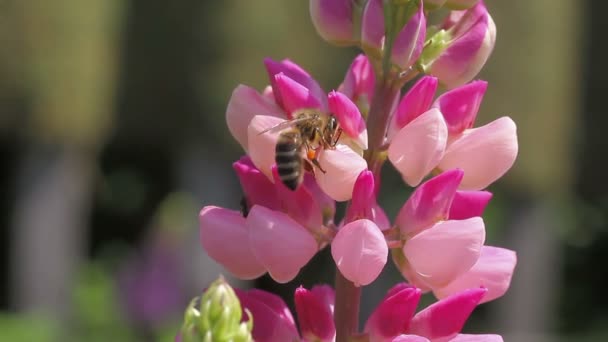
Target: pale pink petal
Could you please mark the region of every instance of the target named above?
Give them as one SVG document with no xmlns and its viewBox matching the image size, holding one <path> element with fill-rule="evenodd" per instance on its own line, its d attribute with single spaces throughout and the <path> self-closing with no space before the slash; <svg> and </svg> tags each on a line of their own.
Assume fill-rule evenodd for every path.
<svg viewBox="0 0 608 342">
<path fill-rule="evenodd" d="M 303 85 L 295 81 L 282 73 L 275 75 L 275 82 L 276 86 L 274 89 L 275 92 L 279 92 L 283 102 L 283 106 L 290 118 L 293 117 L 294 112 L 300 109 L 308 109 L 312 108 L 317 109 L 321 109 L 321 100 L 314 95 L 310 90 Z"/>
<path fill-rule="evenodd" d="M 340 45 L 346 45 L 354 43 L 353 30 L 353 4 L 351 0 L 310 0 L 310 12 L 312 21 L 317 31 L 321 37 L 327 41 L 333 42 Z"/>
<path fill-rule="evenodd" d="M 333 315 L 333 305 L 328 305 L 325 299 L 324 290 L 318 291 L 310 291 L 300 286 L 295 292 L 294 299 L 300 330 L 304 339 L 312 341 L 327 342 L 333 342 L 335 338 L 335 327 Z M 333 291 L 327 286 L 323 286 L 330 289 L 333 294 Z"/>
<path fill-rule="evenodd" d="M 279 199 L 276 193 L 275 185 L 258 169 L 254 165 L 249 156 L 244 156 L 238 161 L 233 163 L 233 167 L 238 177 L 249 207 L 256 205 L 261 205 L 270 209 L 276 210 L 280 208 L 280 204 Z"/>
<path fill-rule="evenodd" d="M 355 182 L 360 173 L 367 168 L 367 163 L 361 156 L 345 145 L 338 144 L 335 149 L 323 149 L 319 155 L 319 163 L 326 173 L 316 170 L 315 177 L 321 189 L 332 198 L 337 201 L 345 201 L 351 198 Z"/>
<path fill-rule="evenodd" d="M 239 85 L 233 92 L 228 104 L 226 112 L 226 119 L 229 130 L 234 138 L 235 138 L 246 152 L 248 148 L 247 128 L 252 118 L 257 115 L 265 115 L 279 117 L 283 117 L 284 113 L 276 104 L 258 93 L 255 89 L 244 85 Z"/>
<path fill-rule="evenodd" d="M 412 186 L 417 186 L 426 175 L 435 168 L 443 156 L 445 149 L 448 134 L 446 125 L 440 112 L 436 109 L 431 109 L 414 120 L 399 131 L 393 139 L 389 147 L 388 152 L 389 159 L 397 169 L 406 183 Z"/>
<path fill-rule="evenodd" d="M 288 77 L 308 89 L 314 98 L 319 99 L 322 104 L 322 109 L 324 112 L 327 108 L 326 94 L 317 82 L 310 76 L 308 72 L 295 63 L 288 59 L 285 59 L 279 62 L 273 60 L 269 58 L 264 59 L 264 63 L 268 73 L 271 84 L 273 88 L 276 101 L 279 105 L 283 106 L 282 96 L 283 95 L 276 91 L 277 87 L 274 76 L 280 73 L 284 73 Z"/>
<path fill-rule="evenodd" d="M 443 287 L 471 268 L 478 260 L 485 237 L 484 221 L 478 217 L 459 221 L 445 221 L 438 223 L 432 227 L 419 233 L 407 241 L 403 248 L 404 255 L 410 263 L 412 268 L 420 275 L 431 288 Z"/>
<path fill-rule="evenodd" d="M 347 224 L 340 229 L 332 242 L 331 248 L 331 252 L 337 267 L 344 277 L 351 281 L 357 286 L 367 285 L 375 280 L 382 270 L 387 261 L 388 249 L 386 242 L 382 233 L 378 227 L 371 221 L 364 219 L 352 222 Z"/>
<path fill-rule="evenodd" d="M 363 12 L 361 25 L 362 29 L 361 40 L 364 48 L 369 48 L 378 50 L 382 48 L 384 40 L 385 29 L 384 28 L 384 14 L 382 6 L 382 0 L 369 0 L 367 3 Z"/>
<path fill-rule="evenodd" d="M 285 120 L 270 116 L 263 116 L 256 116 L 252 119 L 248 128 L 249 156 L 256 167 L 271 180 L 273 179 L 272 172 L 272 167 L 275 163 L 275 148 L 280 132 L 269 131 L 265 132 L 264 131 L 279 124 Z"/>
<path fill-rule="evenodd" d="M 252 336 L 256 342 L 295 341 L 299 340 L 299 335 L 293 318 L 287 306 L 279 296 L 268 292 L 256 289 L 245 291 L 238 289 L 234 289 L 243 309 L 243 321 L 247 320 L 246 308 L 252 314 L 254 322 L 253 327 Z"/>
<path fill-rule="evenodd" d="M 436 223 L 440 220 L 446 220 L 455 194 L 464 174 L 461 169 L 453 169 L 445 172 L 428 180 L 417 188 L 404 205 L 399 212 L 395 221 L 400 230 L 402 237 L 407 237 L 412 236 Z"/>
<path fill-rule="evenodd" d="M 418 288 L 424 293 L 431 291 L 431 288 L 427 285 L 422 277 L 417 273 L 413 270 L 411 264 L 407 260 L 403 253 L 403 249 L 393 248 L 391 251 L 391 256 L 396 266 L 405 279 L 407 280 L 409 284 Z"/>
<path fill-rule="evenodd" d="M 338 91 L 344 94 L 356 103 L 360 110 L 368 109 L 372 99 L 374 90 L 375 78 L 373 68 L 366 55 L 360 53 L 353 61 L 349 67 L 343 82 L 338 89 Z"/>
<path fill-rule="evenodd" d="M 328 94 L 329 107 L 330 111 L 335 115 L 344 133 L 351 138 L 358 140 L 361 135 L 366 129 L 365 123 L 357 106 L 345 95 L 339 92 L 333 91 Z M 357 141 L 359 146 L 365 151 L 367 148 L 367 134 L 362 135 L 363 141 Z"/>
<path fill-rule="evenodd" d="M 426 31 L 426 19 L 424 14 L 422 2 L 420 3 L 418 11 L 410 18 L 406 24 L 397 35 L 393 44 L 391 57 L 391 61 L 405 71 L 416 62 L 420 56 L 424 46 Z"/>
<path fill-rule="evenodd" d="M 516 252 L 502 248 L 487 246 L 483 246 L 480 257 L 476 264 L 469 270 L 443 288 L 434 289 L 435 295 L 439 298 L 443 298 L 466 289 L 471 288 L 483 287 L 488 289 L 487 293 L 483 298 L 482 303 L 490 301 L 502 296 L 509 288 L 514 269 L 517 261 Z"/>
<path fill-rule="evenodd" d="M 256 258 L 249 245 L 249 239 L 245 219 L 240 212 L 212 206 L 206 206 L 201 211 L 199 215 L 200 233 L 200 242 L 208 255 L 236 276 L 243 279 L 254 279 L 265 273 L 265 268 Z"/>
<path fill-rule="evenodd" d="M 499 335 L 490 334 L 478 335 L 462 334 L 458 334 L 457 336 L 452 339 L 449 340 L 449 342 L 503 342 L 503 338 Z"/>
<path fill-rule="evenodd" d="M 502 117 L 482 127 L 466 130 L 448 146 L 438 167 L 444 170 L 455 168 L 462 168 L 465 173 L 460 188 L 466 190 L 479 190 L 486 187 L 506 173 L 513 164 L 518 152 L 516 125 L 510 117 Z"/>
<path fill-rule="evenodd" d="M 391 342 L 430 342 L 427 338 L 415 335 L 401 335 L 391 340 Z"/>
<path fill-rule="evenodd" d="M 285 214 L 259 206 L 252 207 L 246 220 L 249 236 L 250 245 L 256 258 L 264 265 L 273 279 L 281 284 L 293 279 L 299 271 L 314 255 L 318 249 L 317 243 L 313 236 L 301 225 Z"/>
<path fill-rule="evenodd" d="M 394 286 L 372 313 L 366 323 L 365 330 L 370 336 L 370 341 L 391 341 L 396 337 L 405 332 L 409 329 L 410 322 L 414 314 L 422 293 L 419 289 L 407 285 L 402 283 Z"/>
<path fill-rule="evenodd" d="M 415 315 L 411 323 L 410 332 L 417 335 L 425 336 L 433 341 L 438 340 L 447 340 L 457 335 L 460 331 L 468 318 L 486 292 L 486 289 L 480 288 L 467 290 L 441 300 L 431 305 Z"/>
<path fill-rule="evenodd" d="M 477 216 L 481 217 L 487 205 L 492 197 L 492 193 L 488 191 L 457 191 L 452 202 L 448 218 L 452 220 L 461 220 Z"/>
<path fill-rule="evenodd" d="M 448 130 L 450 135 L 460 134 L 466 129 L 473 127 L 474 122 L 487 88 L 487 82 L 479 80 L 468 83 L 460 87 L 451 90 L 443 94 L 434 102 L 433 107 L 439 109 L 443 115 L 447 124 Z"/>
</svg>

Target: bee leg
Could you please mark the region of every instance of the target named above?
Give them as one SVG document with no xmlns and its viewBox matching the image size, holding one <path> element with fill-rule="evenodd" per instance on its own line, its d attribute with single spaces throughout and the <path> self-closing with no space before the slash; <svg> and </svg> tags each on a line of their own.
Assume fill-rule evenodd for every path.
<svg viewBox="0 0 608 342">
<path fill-rule="evenodd" d="M 326 172 L 321 166 L 317 159 L 316 158 L 309 161 L 311 162 L 311 163 L 318 168 L 321 172 L 325 174 Z"/>
<path fill-rule="evenodd" d="M 339 128 L 336 135 L 335 139 L 331 142 L 330 146 L 331 148 L 335 148 L 342 133 L 342 129 L 340 128 Z"/>
</svg>

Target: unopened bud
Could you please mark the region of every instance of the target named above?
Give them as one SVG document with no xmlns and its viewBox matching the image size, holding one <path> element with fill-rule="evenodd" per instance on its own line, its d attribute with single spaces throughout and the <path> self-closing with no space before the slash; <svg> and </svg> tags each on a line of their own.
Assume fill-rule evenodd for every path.
<svg viewBox="0 0 608 342">
<path fill-rule="evenodd" d="M 358 21 L 356 16 L 360 16 L 360 11 L 355 11 L 356 4 L 350 0 L 310 0 L 310 12 L 313 24 L 321 37 L 327 41 L 342 46 L 355 45 L 358 41 L 358 34 L 355 34 L 354 21 Z"/>
</svg>

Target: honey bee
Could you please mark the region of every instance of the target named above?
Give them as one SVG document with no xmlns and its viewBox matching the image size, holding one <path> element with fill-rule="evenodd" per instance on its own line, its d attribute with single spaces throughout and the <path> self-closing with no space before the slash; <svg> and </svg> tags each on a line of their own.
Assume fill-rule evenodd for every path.
<svg viewBox="0 0 608 342">
<path fill-rule="evenodd" d="M 324 114 L 315 110 L 303 110 L 294 114 L 294 118 L 274 126 L 260 133 L 261 134 L 271 131 L 285 130 L 280 133 L 275 149 L 275 160 L 280 178 L 283 184 L 294 192 L 302 182 L 305 171 L 314 172 L 315 167 L 325 174 L 325 171 L 318 162 L 317 155 L 319 149 L 334 149 L 339 139 L 342 131 L 335 116 Z M 306 158 L 303 154 L 304 149 L 306 150 Z"/>
</svg>

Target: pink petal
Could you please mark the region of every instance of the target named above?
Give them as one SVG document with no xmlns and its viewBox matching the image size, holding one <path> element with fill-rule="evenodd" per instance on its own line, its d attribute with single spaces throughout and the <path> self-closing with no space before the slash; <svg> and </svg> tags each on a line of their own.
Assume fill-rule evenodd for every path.
<svg viewBox="0 0 608 342">
<path fill-rule="evenodd" d="M 254 289 L 247 291 L 234 289 L 240 301 L 243 309 L 244 314 L 246 309 L 250 311 L 254 320 L 252 335 L 256 342 L 292 341 L 296 341 L 300 339 L 294 320 L 287 306 L 279 296 L 262 290 Z M 246 320 L 247 315 L 243 314 L 243 320 Z"/>
<path fill-rule="evenodd" d="M 288 59 L 285 59 L 279 62 L 273 60 L 269 58 L 264 59 L 264 63 L 268 73 L 271 84 L 274 90 L 276 101 L 279 105 L 283 106 L 282 94 L 277 91 L 277 85 L 274 76 L 280 73 L 282 73 L 289 78 L 298 83 L 310 91 L 311 96 L 321 101 L 323 111 L 327 110 L 326 94 L 317 82 L 301 67 Z"/>
<path fill-rule="evenodd" d="M 331 91 L 328 96 L 329 106 L 330 111 L 335 115 L 344 133 L 351 138 L 356 139 L 364 132 L 366 131 L 365 123 L 356 105 L 345 95 L 335 91 Z M 358 145 L 365 151 L 367 148 L 367 134 L 362 135 L 363 141 L 360 141 Z"/>
<path fill-rule="evenodd" d="M 472 127 L 487 88 L 487 82 L 483 81 L 473 81 L 473 82 L 451 90 L 443 94 L 437 99 L 433 105 L 434 108 L 438 108 L 444 116 L 448 129 L 450 135 L 461 134 L 464 130 Z"/>
<path fill-rule="evenodd" d="M 411 87 L 398 104 L 397 110 L 393 118 L 395 122 L 394 125 L 397 130 L 401 129 L 429 109 L 432 103 L 438 84 L 438 79 L 432 76 L 424 76 Z"/>
<path fill-rule="evenodd" d="M 512 119 L 508 117 L 502 117 L 482 127 L 466 130 L 449 145 L 439 166 L 443 170 L 455 168 L 463 168 L 465 175 L 460 187 L 465 190 L 479 190 L 486 187 L 506 173 L 513 164 L 517 155 L 518 149 L 516 126 Z"/>
<path fill-rule="evenodd" d="M 430 342 L 427 338 L 415 335 L 401 335 L 391 340 L 391 342 Z"/>
<path fill-rule="evenodd" d="M 424 44 L 426 32 L 426 19 L 424 14 L 422 2 L 421 1 L 418 11 L 411 17 L 403 28 L 398 34 L 394 42 L 391 57 L 391 61 L 403 70 L 406 70 L 416 62 L 422 52 Z"/>
<path fill-rule="evenodd" d="M 361 39 L 364 50 L 368 48 L 379 50 L 382 48 L 384 40 L 385 29 L 384 28 L 384 14 L 382 4 L 382 0 L 369 0 L 364 9 L 362 19 L 362 30 Z"/>
<path fill-rule="evenodd" d="M 410 332 L 414 334 L 424 336 L 432 340 L 440 339 L 444 340 L 456 336 L 460 331 L 468 318 L 486 292 L 486 290 L 481 288 L 477 288 L 464 291 L 436 302 L 417 314 L 412 320 L 411 325 Z"/>
<path fill-rule="evenodd" d="M 279 199 L 276 193 L 275 186 L 261 171 L 254 166 L 252 161 L 247 155 L 233 164 L 233 168 L 236 172 L 247 201 L 248 206 L 259 205 L 275 210 L 280 208 L 280 204 Z"/>
<path fill-rule="evenodd" d="M 487 293 L 483 298 L 482 303 L 490 301 L 502 296 L 509 288 L 514 269 L 517 261 L 516 253 L 510 250 L 496 247 L 484 246 L 482 248 L 480 257 L 476 264 L 468 271 L 453 281 L 445 287 L 434 290 L 435 295 L 439 298 L 443 298 L 466 289 L 471 288 L 483 287 L 488 289 Z"/>
<path fill-rule="evenodd" d="M 296 221 L 303 225 L 312 229 L 319 228 L 323 223 L 322 209 L 316 201 L 308 187 L 300 186 L 294 191 L 282 184 L 276 166 L 273 166 L 273 172 L 274 180 L 276 185 L 275 189 L 283 211 Z"/>
<path fill-rule="evenodd" d="M 338 144 L 335 149 L 330 149 L 322 150 L 319 156 L 319 163 L 327 173 L 316 170 L 315 177 L 321 189 L 332 198 L 337 201 L 345 201 L 351 198 L 355 182 L 358 176 L 363 170 L 367 169 L 367 163 L 361 156 L 345 145 Z"/>
<path fill-rule="evenodd" d="M 388 150 L 388 155 L 390 160 L 400 173 L 405 182 L 411 186 L 417 186 L 426 175 L 435 168 L 443 156 L 447 140 L 447 128 L 440 112 L 435 109 L 431 109 L 414 120 L 399 131 L 393 139 Z"/>
<path fill-rule="evenodd" d="M 314 178 L 310 173 L 305 173 L 303 181 L 303 186 L 310 192 L 314 199 L 317 204 L 321 210 L 323 218 L 323 223 L 333 219 L 335 214 L 336 208 L 336 202 L 324 192 L 322 190 L 317 183 Z"/>
<path fill-rule="evenodd" d="M 286 121 L 275 117 L 258 115 L 253 118 L 250 123 L 248 129 L 248 134 L 249 156 L 256 167 L 271 180 L 273 179 L 272 172 L 272 167 L 275 163 L 275 148 L 280 132 L 269 131 L 262 133 L 264 131 L 280 123 Z"/>
<path fill-rule="evenodd" d="M 393 261 L 400 272 L 403 276 L 408 282 L 410 284 L 420 289 L 423 293 L 427 293 L 431 290 L 420 275 L 413 270 L 411 265 L 406 258 L 403 253 L 403 249 L 395 248 L 390 250 Z"/>
<path fill-rule="evenodd" d="M 346 224 L 340 229 L 334 239 L 331 246 L 331 252 L 337 267 L 343 275 L 357 286 L 367 285 L 375 280 L 382 270 L 387 261 L 388 249 L 386 242 L 382 233 L 378 227 L 371 221 L 363 219 Z"/>
<path fill-rule="evenodd" d="M 264 265 L 273 279 L 281 284 L 293 279 L 299 271 L 314 255 L 318 249 L 317 243 L 313 236 L 301 225 L 285 214 L 259 206 L 252 207 L 246 220 L 249 236 L 250 245 L 256 258 Z"/>
<path fill-rule="evenodd" d="M 239 85 L 233 92 L 228 104 L 226 112 L 226 119 L 229 130 L 234 138 L 235 138 L 246 152 L 248 148 L 247 128 L 252 118 L 257 115 L 266 115 L 278 117 L 284 116 L 282 110 L 273 102 L 258 93 L 255 89 L 244 85 Z"/>
<path fill-rule="evenodd" d="M 375 78 L 373 68 L 367 57 L 363 54 L 359 54 L 350 65 L 343 82 L 338 89 L 338 91 L 344 94 L 356 103 L 361 110 L 362 107 L 368 109 L 372 99 L 374 90 Z"/>
<path fill-rule="evenodd" d="M 457 336 L 450 340 L 450 342 L 503 342 L 503 338 L 499 335 L 488 334 L 484 335 L 476 335 L 462 334 L 458 334 Z"/>
<path fill-rule="evenodd" d="M 481 217 L 487 205 L 492 197 L 492 193 L 488 191 L 456 191 L 450 210 L 448 217 L 451 220 L 461 220 L 477 216 Z"/>
<path fill-rule="evenodd" d="M 325 300 L 323 290 L 315 292 L 299 287 L 295 292 L 294 300 L 300 329 L 304 338 L 311 341 L 333 342 L 336 333 L 335 328 L 333 314 L 333 302 L 330 307 Z M 318 294 L 322 295 L 319 298 Z M 324 286 L 330 289 L 328 286 Z"/>
<path fill-rule="evenodd" d="M 243 279 L 254 279 L 265 273 L 265 268 L 256 258 L 249 246 L 248 237 L 248 233 L 244 218 L 239 212 L 222 208 L 211 206 L 207 206 L 202 209 L 199 215 L 200 233 L 200 241 L 203 247 L 209 256 L 227 269 L 236 276 Z"/>
<path fill-rule="evenodd" d="M 391 341 L 396 337 L 405 332 L 409 329 L 410 322 L 414 314 L 421 295 L 421 291 L 414 287 L 404 286 L 403 283 L 396 285 L 397 289 L 392 289 L 377 307 L 370 316 L 365 326 L 365 332 L 369 333 L 370 341 Z"/>
<path fill-rule="evenodd" d="M 313 24 L 321 37 L 327 41 L 333 42 L 337 44 L 344 45 L 354 43 L 353 38 L 353 13 L 352 2 L 349 0 L 310 0 L 310 12 Z"/>
<path fill-rule="evenodd" d="M 351 203 L 345 216 L 345 221 L 350 222 L 364 218 L 371 219 L 371 212 L 372 208 L 376 203 L 376 199 L 374 181 L 374 176 L 372 172 L 368 170 L 365 170 L 360 173 L 355 183 Z"/>
<path fill-rule="evenodd" d="M 274 91 L 279 92 L 282 99 L 283 107 L 291 118 L 294 117 L 294 112 L 301 109 L 308 109 L 312 108 L 317 109 L 321 109 L 321 100 L 315 97 L 315 94 L 303 85 L 290 78 L 283 73 L 275 74 L 275 86 Z"/>
<path fill-rule="evenodd" d="M 419 233 L 407 241 L 403 248 L 404 254 L 414 270 L 420 275 L 431 288 L 443 287 L 471 268 L 478 260 L 485 237 L 484 221 L 478 217 L 469 219 L 458 221 L 445 221 L 438 223 L 432 227 Z"/>
<path fill-rule="evenodd" d="M 335 296 L 335 290 L 328 285 L 316 285 L 312 287 L 311 291 L 316 298 L 326 305 L 330 310 L 333 315 L 334 310 Z"/>
<path fill-rule="evenodd" d="M 440 220 L 444 220 L 448 218 L 448 214 L 455 194 L 464 174 L 462 170 L 454 169 L 443 173 L 427 181 L 417 188 L 404 205 L 399 212 L 395 221 L 401 232 L 402 237 L 407 237 L 412 236 L 436 223 Z"/>
</svg>

